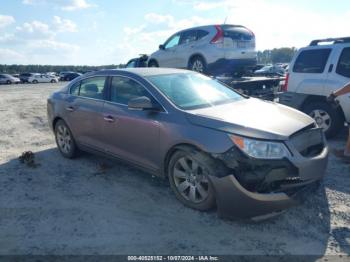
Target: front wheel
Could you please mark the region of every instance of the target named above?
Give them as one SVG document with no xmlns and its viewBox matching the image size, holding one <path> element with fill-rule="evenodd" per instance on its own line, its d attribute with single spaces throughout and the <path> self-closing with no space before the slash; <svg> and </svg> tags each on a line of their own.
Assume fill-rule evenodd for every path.
<svg viewBox="0 0 350 262">
<path fill-rule="evenodd" d="M 39 82 L 37 80 L 33 80 L 32 82 L 33 84 L 37 84 Z"/>
<path fill-rule="evenodd" d="M 216 169 L 213 164 L 213 160 L 203 153 L 196 151 L 188 151 L 179 150 L 174 153 L 169 162 L 168 169 L 168 174 L 171 187 L 179 201 L 191 208 L 203 211 L 211 209 L 215 206 L 215 193 L 209 177 L 211 175 L 215 175 Z"/>
<path fill-rule="evenodd" d="M 64 157 L 69 158 L 74 158 L 76 155 L 78 150 L 76 145 L 72 134 L 70 130 L 66 124 L 63 120 L 60 120 L 56 123 L 55 128 L 55 137 L 56 143 L 60 152 Z"/>
<path fill-rule="evenodd" d="M 6 81 L 7 84 L 11 84 L 11 81 L 9 80 Z"/>
<path fill-rule="evenodd" d="M 56 81 L 52 79 L 50 82 L 53 83 L 57 82 Z"/>
<path fill-rule="evenodd" d="M 305 107 L 303 111 L 314 119 L 318 126 L 322 128 L 325 133 L 326 137 L 329 138 L 335 136 L 337 133 L 341 128 L 343 124 L 343 122 L 340 114 L 338 110 L 334 107 L 327 103 L 323 102 L 315 102 L 309 104 Z"/>
</svg>

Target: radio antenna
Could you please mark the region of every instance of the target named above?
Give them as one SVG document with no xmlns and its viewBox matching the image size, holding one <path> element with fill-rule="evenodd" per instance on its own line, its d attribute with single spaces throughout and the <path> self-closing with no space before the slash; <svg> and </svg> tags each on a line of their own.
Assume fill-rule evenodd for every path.
<svg viewBox="0 0 350 262">
<path fill-rule="evenodd" d="M 224 22 L 224 24 L 226 24 L 227 18 L 227 17 L 226 15 Z"/>
</svg>

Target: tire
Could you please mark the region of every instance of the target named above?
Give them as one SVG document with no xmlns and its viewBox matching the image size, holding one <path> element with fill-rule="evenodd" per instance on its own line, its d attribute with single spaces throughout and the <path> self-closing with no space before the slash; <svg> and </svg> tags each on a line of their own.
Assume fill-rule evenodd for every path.
<svg viewBox="0 0 350 262">
<path fill-rule="evenodd" d="M 189 69 L 193 71 L 205 74 L 207 71 L 207 66 L 205 61 L 202 57 L 198 56 L 196 56 L 192 58 L 189 63 Z"/>
<path fill-rule="evenodd" d="M 50 82 L 53 83 L 57 82 L 56 81 L 52 79 Z"/>
<path fill-rule="evenodd" d="M 10 85 L 12 83 L 10 82 L 12 81 L 8 80 L 7 79 L 6 84 Z"/>
<path fill-rule="evenodd" d="M 303 112 L 304 112 L 314 118 L 316 122 L 319 126 L 323 128 L 324 131 L 327 138 L 330 138 L 336 135 L 341 128 L 343 124 L 342 118 L 339 111 L 336 108 L 329 104 L 325 102 L 312 102 L 304 107 Z"/>
<path fill-rule="evenodd" d="M 32 82 L 33 84 L 37 84 L 39 82 L 37 80 L 33 80 Z"/>
<path fill-rule="evenodd" d="M 159 65 L 155 60 L 151 60 L 148 64 L 148 67 L 159 67 Z"/>
<path fill-rule="evenodd" d="M 60 120 L 56 123 L 55 128 L 55 138 L 57 146 L 61 154 L 66 158 L 73 158 L 77 155 L 78 149 L 72 134 L 69 128 L 63 120 Z"/>
<path fill-rule="evenodd" d="M 215 193 L 209 177 L 210 175 L 214 175 L 221 170 L 218 167 L 220 163 L 201 152 L 189 148 L 188 150 L 178 150 L 172 155 L 167 168 L 170 185 L 177 199 L 184 204 L 184 205 L 197 210 L 204 211 L 212 209 L 215 205 Z"/>
</svg>

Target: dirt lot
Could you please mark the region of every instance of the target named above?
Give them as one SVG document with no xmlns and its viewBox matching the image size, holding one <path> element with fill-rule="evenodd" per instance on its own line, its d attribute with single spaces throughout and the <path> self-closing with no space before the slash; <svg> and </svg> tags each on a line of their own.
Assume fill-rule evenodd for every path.
<svg viewBox="0 0 350 262">
<path fill-rule="evenodd" d="M 75 160 L 68 160 L 61 157 L 55 147 L 53 135 L 49 129 L 46 118 L 46 97 L 62 84 L 38 84 L 34 85 L 0 86 L 0 254 L 189 254 L 311 254 L 319 256 L 326 254 L 350 254 L 350 166 L 342 163 L 331 155 L 326 177 L 318 191 L 307 200 L 305 204 L 289 210 L 274 219 L 258 223 L 219 220 L 215 212 L 203 213 L 186 208 L 176 200 L 166 183 L 127 165 L 86 154 Z M 40 167 L 31 168 L 19 163 L 18 156 L 25 150 L 33 150 Z M 345 134 L 330 142 L 331 148 L 341 147 L 344 143 Z"/>
</svg>

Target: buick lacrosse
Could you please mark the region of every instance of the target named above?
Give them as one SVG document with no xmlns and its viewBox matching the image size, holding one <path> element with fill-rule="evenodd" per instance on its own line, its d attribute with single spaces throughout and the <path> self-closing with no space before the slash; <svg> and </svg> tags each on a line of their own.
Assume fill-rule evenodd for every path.
<svg viewBox="0 0 350 262">
<path fill-rule="evenodd" d="M 50 96 L 47 107 L 49 123 L 55 135 L 58 148 L 64 157 L 72 158 L 76 156 L 79 150 L 111 156 L 128 162 L 148 172 L 168 179 L 177 199 L 187 206 L 199 210 L 207 210 L 216 206 L 220 215 L 224 217 L 247 218 L 256 218 L 265 217 L 297 204 L 301 198 L 312 197 L 311 190 L 324 175 L 327 166 L 328 148 L 322 131 L 309 116 L 296 110 L 279 104 L 245 96 L 240 94 L 216 80 L 195 72 L 177 69 L 155 68 L 132 68 L 134 69 L 96 71 L 76 78 L 65 87 Z"/>
</svg>

